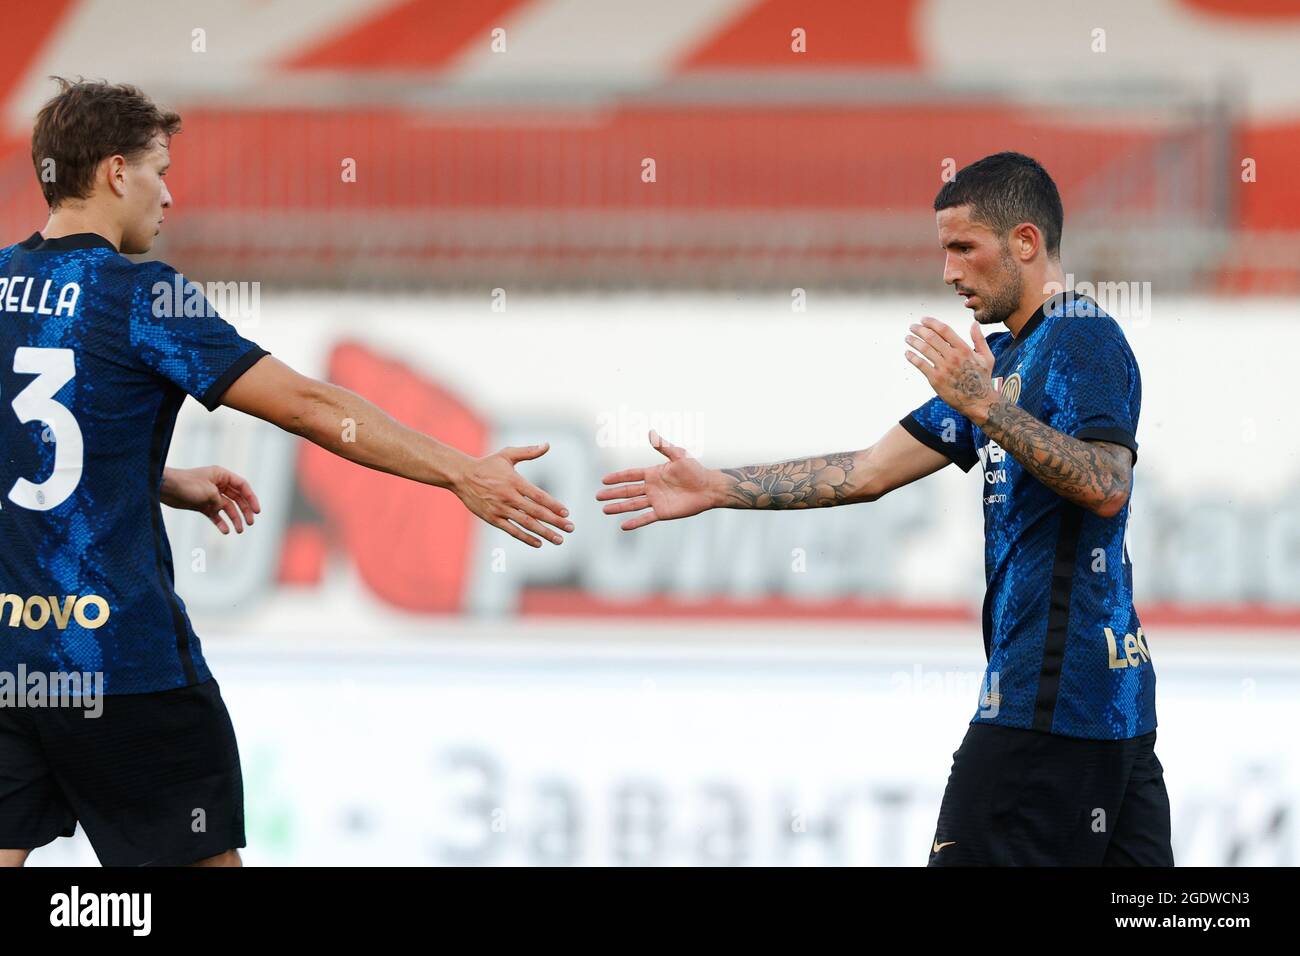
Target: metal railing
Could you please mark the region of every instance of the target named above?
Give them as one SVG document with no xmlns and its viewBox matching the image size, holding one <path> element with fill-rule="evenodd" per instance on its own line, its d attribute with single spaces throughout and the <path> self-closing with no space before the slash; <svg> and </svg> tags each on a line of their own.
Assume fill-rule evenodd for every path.
<svg viewBox="0 0 1300 956">
<path fill-rule="evenodd" d="M 155 252 L 196 277 L 254 279 L 291 285 L 363 287 L 632 286 L 826 286 L 874 289 L 934 288 L 941 268 L 930 204 L 946 170 L 1003 148 L 1036 154 L 1060 184 L 1067 209 L 1064 249 L 1070 271 L 1095 281 L 1144 281 L 1181 290 L 1215 288 L 1243 253 L 1233 229 L 1232 117 L 1224 102 L 1167 89 L 1039 90 L 1029 102 L 992 87 L 941 87 L 908 80 L 826 76 L 784 80 L 766 74 L 676 81 L 650 90 L 402 86 L 316 89 L 310 110 L 290 109 L 304 89 L 268 90 L 258 102 L 233 105 L 177 93 L 186 128 L 173 147 L 176 209 Z M 0 216 L 8 235 L 21 239 L 44 220 L 30 161 L 24 154 L 0 163 Z"/>
</svg>

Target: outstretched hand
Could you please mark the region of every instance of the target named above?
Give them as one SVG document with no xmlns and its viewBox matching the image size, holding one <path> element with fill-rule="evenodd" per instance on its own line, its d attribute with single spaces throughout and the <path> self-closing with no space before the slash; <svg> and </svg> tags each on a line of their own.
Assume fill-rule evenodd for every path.
<svg viewBox="0 0 1300 956">
<path fill-rule="evenodd" d="M 261 512 L 260 502 L 247 480 L 226 468 L 214 465 L 189 469 L 165 468 L 160 493 L 160 500 L 170 507 L 198 512 L 207 516 L 222 534 L 229 534 L 230 528 L 225 521 L 227 516 L 237 533 L 243 533 L 245 521 L 250 527 L 254 522 L 254 515 Z"/>
<path fill-rule="evenodd" d="M 668 460 L 664 463 L 646 468 L 632 468 L 608 474 L 603 478 L 603 484 L 617 486 L 603 489 L 595 495 L 598 501 L 614 501 L 603 508 L 605 514 L 643 512 L 621 523 L 622 530 L 631 531 L 657 521 L 689 517 L 719 505 L 719 490 L 714 473 L 689 456 L 685 450 L 662 439 L 655 430 L 649 432 L 650 444 Z"/>
<path fill-rule="evenodd" d="M 538 535 L 559 546 L 563 541 L 562 537 L 553 527 L 571 533 L 575 526 L 567 519 L 569 512 L 560 502 L 525 479 L 514 468 L 519 462 L 540 458 L 549 448 L 549 442 L 539 445 L 520 447 L 508 447 L 488 456 L 472 460 L 465 474 L 452 488 L 469 510 L 479 518 L 535 548 L 542 547 Z"/>
</svg>

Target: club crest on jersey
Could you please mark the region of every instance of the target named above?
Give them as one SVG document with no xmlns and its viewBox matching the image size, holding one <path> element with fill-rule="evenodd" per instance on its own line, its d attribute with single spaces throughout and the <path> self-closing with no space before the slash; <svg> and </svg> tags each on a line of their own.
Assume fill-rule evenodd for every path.
<svg viewBox="0 0 1300 956">
<path fill-rule="evenodd" d="M 993 379 L 994 390 L 998 392 L 1011 404 L 1017 404 L 1022 388 L 1022 379 L 1019 372 L 1015 372 L 1010 376 L 1004 378 L 1000 376 Z"/>
</svg>

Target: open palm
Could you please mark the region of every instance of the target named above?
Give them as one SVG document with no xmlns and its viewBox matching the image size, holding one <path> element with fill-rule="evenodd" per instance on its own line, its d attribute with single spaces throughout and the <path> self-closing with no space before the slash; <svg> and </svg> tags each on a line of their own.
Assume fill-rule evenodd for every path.
<svg viewBox="0 0 1300 956">
<path fill-rule="evenodd" d="M 658 521 L 682 518 L 698 514 L 716 505 L 716 489 L 713 473 L 687 454 L 685 450 L 663 440 L 654 430 L 649 435 L 651 445 L 668 459 L 666 463 L 646 468 L 634 468 L 608 474 L 603 479 L 603 484 L 616 486 L 603 489 L 596 496 L 598 501 L 613 501 L 602 509 L 607 514 L 642 512 L 620 524 L 623 530 L 630 531 Z"/>
</svg>

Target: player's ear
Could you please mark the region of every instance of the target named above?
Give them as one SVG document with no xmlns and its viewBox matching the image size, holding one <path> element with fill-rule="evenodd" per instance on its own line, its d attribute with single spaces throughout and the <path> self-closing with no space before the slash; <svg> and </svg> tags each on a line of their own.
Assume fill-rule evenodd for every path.
<svg viewBox="0 0 1300 956">
<path fill-rule="evenodd" d="M 105 158 L 102 168 L 110 189 L 119 197 L 123 196 L 125 192 L 126 169 L 127 163 L 124 157 L 119 154 Z"/>
<path fill-rule="evenodd" d="M 1009 250 L 1012 256 L 1022 262 L 1027 262 L 1033 259 L 1042 243 L 1041 232 L 1034 224 L 1025 222 L 1018 225 L 1011 231 L 1009 243 Z"/>
</svg>

